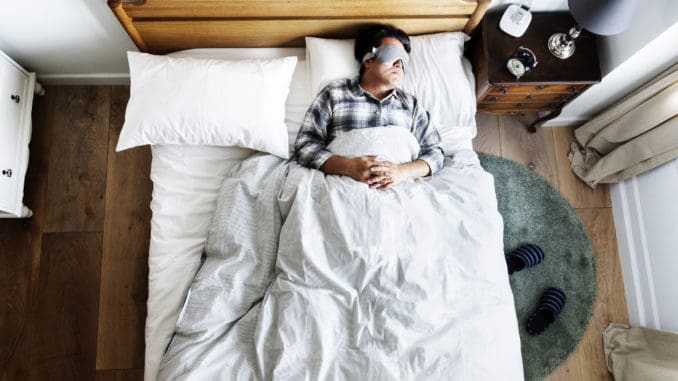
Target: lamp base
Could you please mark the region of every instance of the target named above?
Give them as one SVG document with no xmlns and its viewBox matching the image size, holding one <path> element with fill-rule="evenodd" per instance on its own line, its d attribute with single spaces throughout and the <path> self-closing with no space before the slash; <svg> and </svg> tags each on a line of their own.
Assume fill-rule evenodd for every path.
<svg viewBox="0 0 678 381">
<path fill-rule="evenodd" d="M 549 39 L 548 44 L 548 48 L 551 53 L 556 57 L 562 59 L 566 59 L 570 57 L 574 53 L 575 49 L 575 45 L 574 40 L 568 40 L 566 33 L 554 33 Z"/>
</svg>

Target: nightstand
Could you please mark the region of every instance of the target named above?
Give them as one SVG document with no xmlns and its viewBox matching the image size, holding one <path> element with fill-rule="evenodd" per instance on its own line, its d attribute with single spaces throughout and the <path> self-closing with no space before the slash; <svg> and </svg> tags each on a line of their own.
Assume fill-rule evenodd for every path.
<svg viewBox="0 0 678 381">
<path fill-rule="evenodd" d="M 577 23 L 568 12 L 553 12 L 533 13 L 533 19 L 525 34 L 519 38 L 512 37 L 500 30 L 498 26 L 503 10 L 487 13 L 473 38 L 468 54 L 471 59 L 476 80 L 477 108 L 479 112 L 502 114 L 507 113 L 547 112 L 549 113 L 528 126 L 529 132 L 536 132 L 537 125 L 558 116 L 565 105 L 590 86 L 599 82 L 601 78 L 597 51 L 595 41 L 591 34 L 583 30 L 576 42 L 576 49 L 572 57 L 562 60 L 554 56 L 548 51 L 547 44 L 549 37 L 556 32 L 566 32 Z M 538 65 L 519 80 L 506 69 L 507 60 L 521 45 L 533 51 L 537 58 Z"/>
</svg>

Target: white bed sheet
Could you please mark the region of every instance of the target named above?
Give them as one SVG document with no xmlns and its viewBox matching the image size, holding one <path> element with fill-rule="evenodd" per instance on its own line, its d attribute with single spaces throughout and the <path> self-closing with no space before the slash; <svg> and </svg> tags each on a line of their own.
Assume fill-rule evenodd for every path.
<svg viewBox="0 0 678 381">
<path fill-rule="evenodd" d="M 209 226 L 213 216 L 220 187 L 227 172 L 255 151 L 232 147 L 192 146 L 152 146 L 151 178 L 153 182 L 151 234 L 149 253 L 149 283 L 145 337 L 145 380 L 156 380 L 160 361 L 174 331 L 177 318 L 186 296 L 187 291 L 200 265 Z M 237 59 L 297 56 L 299 60 L 293 76 L 286 105 L 286 121 L 291 149 L 299 127 L 312 98 L 310 91 L 305 48 L 261 48 L 257 49 L 196 49 L 172 53 L 173 57 L 191 57 Z M 469 62 L 464 59 L 464 68 L 475 95 L 475 83 Z M 457 150 L 472 149 L 472 138 L 459 142 Z M 475 99 L 471 99 L 469 105 L 474 111 L 470 115 L 475 115 Z M 475 126 L 475 120 L 469 120 L 467 124 Z"/>
</svg>

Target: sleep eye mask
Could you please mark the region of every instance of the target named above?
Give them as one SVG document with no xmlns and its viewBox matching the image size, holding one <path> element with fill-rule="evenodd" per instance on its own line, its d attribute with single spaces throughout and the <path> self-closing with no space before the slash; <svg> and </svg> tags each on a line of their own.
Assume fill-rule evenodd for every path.
<svg viewBox="0 0 678 381">
<path fill-rule="evenodd" d="M 379 47 L 372 48 L 371 52 L 366 53 L 362 60 L 363 63 L 372 58 L 376 58 L 379 62 L 386 65 L 391 66 L 400 59 L 403 64 L 403 69 L 405 69 L 405 65 L 408 63 L 409 57 L 406 51 L 401 47 L 397 45 L 393 44 L 387 44 Z"/>
</svg>

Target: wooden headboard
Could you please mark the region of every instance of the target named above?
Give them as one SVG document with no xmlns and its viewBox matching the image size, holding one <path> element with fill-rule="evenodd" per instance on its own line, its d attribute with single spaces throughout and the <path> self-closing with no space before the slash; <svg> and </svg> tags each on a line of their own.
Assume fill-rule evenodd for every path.
<svg viewBox="0 0 678 381">
<path fill-rule="evenodd" d="M 480 21 L 492 0 L 329 0 L 325 1 L 295 0 L 145 0 L 135 1 L 109 0 L 109 5 L 134 42 L 141 51 L 157 54 L 192 48 L 283 47 L 304 47 L 304 36 L 343 38 L 354 37 L 362 25 L 369 23 L 386 23 L 395 25 L 411 35 L 460 30 L 470 34 Z"/>
</svg>

